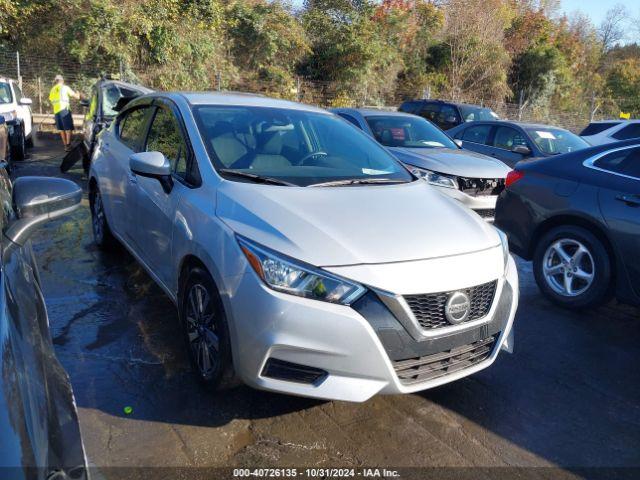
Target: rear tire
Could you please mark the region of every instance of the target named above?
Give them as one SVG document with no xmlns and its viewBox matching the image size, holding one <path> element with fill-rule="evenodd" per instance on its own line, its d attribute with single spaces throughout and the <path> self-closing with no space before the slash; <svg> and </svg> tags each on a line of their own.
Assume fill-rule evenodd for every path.
<svg viewBox="0 0 640 480">
<path fill-rule="evenodd" d="M 612 278 L 612 261 L 606 248 L 598 238 L 586 229 L 576 226 L 567 225 L 554 228 L 545 234 L 538 243 L 534 254 L 533 265 L 535 280 L 543 294 L 555 303 L 565 308 L 586 308 L 599 306 L 610 298 L 611 290 L 610 285 Z"/>
<path fill-rule="evenodd" d="M 23 161 L 26 157 L 26 141 L 23 128 L 21 125 L 19 128 L 19 132 L 13 136 L 15 137 L 12 142 L 12 159 L 15 161 Z"/>
<path fill-rule="evenodd" d="M 111 251 L 117 248 L 119 244 L 117 240 L 114 236 L 108 224 L 106 214 L 104 210 L 104 206 L 99 189 L 97 187 L 90 191 L 90 203 L 92 218 L 92 227 L 95 244 L 101 249 L 107 251 Z"/>
<path fill-rule="evenodd" d="M 179 305 L 180 318 L 185 342 L 192 365 L 201 383 L 207 388 L 213 390 L 222 390 L 233 385 L 233 373 L 230 338 L 227 320 L 217 287 L 209 273 L 201 267 L 194 267 L 189 272 L 185 281 Z"/>
</svg>

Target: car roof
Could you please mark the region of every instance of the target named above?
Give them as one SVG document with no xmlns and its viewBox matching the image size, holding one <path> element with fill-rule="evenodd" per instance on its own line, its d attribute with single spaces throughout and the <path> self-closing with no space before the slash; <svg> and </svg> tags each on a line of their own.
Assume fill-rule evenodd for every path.
<svg viewBox="0 0 640 480">
<path fill-rule="evenodd" d="M 474 125 L 482 124 L 486 124 L 504 126 L 514 126 L 522 128 L 537 128 L 541 129 L 552 128 L 562 130 L 566 130 L 566 129 L 552 125 L 549 125 L 537 123 L 532 123 L 516 121 L 502 120 L 488 121 L 484 120 L 477 121 L 467 122 L 461 125 L 467 128 Z"/>
<path fill-rule="evenodd" d="M 462 106 L 476 108 L 485 108 L 491 110 L 492 107 L 475 104 L 464 103 L 460 103 L 453 101 L 449 101 L 437 99 L 417 99 L 413 100 L 407 100 L 402 103 L 419 102 L 425 102 L 445 104 L 458 106 Z"/>
<path fill-rule="evenodd" d="M 411 117 L 417 117 L 414 115 L 409 113 L 396 111 L 397 110 L 389 110 L 373 108 L 336 108 L 331 110 L 332 112 L 351 113 L 358 113 L 365 117 L 372 116 L 378 116 L 382 115 L 386 116 Z"/>
<path fill-rule="evenodd" d="M 590 124 L 613 124 L 615 123 L 617 125 L 621 123 L 639 123 L 640 119 L 611 119 L 607 120 L 599 120 L 590 122 Z"/>
<path fill-rule="evenodd" d="M 238 92 L 169 92 L 159 95 L 171 98 L 173 96 L 182 96 L 191 106 L 206 105 L 242 106 L 279 108 L 319 113 L 330 114 L 325 110 L 313 106 L 287 100 L 272 98 L 257 94 Z"/>
</svg>

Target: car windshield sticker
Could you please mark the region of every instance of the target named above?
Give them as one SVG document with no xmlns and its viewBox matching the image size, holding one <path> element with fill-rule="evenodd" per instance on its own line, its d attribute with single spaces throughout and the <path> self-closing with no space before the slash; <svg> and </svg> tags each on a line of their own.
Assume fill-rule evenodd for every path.
<svg viewBox="0 0 640 480">
<path fill-rule="evenodd" d="M 555 140 L 556 138 L 552 132 L 546 131 L 536 131 L 536 134 L 541 138 L 546 139 Z"/>
</svg>

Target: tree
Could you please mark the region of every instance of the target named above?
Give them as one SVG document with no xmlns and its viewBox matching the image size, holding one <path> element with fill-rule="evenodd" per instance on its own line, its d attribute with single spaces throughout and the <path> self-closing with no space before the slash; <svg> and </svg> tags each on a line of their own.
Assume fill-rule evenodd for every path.
<svg viewBox="0 0 640 480">
<path fill-rule="evenodd" d="M 469 0 L 450 0 L 445 11 L 445 23 L 440 46 L 431 50 L 433 56 L 436 52 L 439 56 L 434 63 L 444 70 L 447 80 L 445 93 L 453 99 L 462 100 L 484 101 L 501 100 L 510 93 L 507 83 L 507 70 L 510 60 L 503 42 L 505 30 L 510 21 L 512 13 L 507 2 L 502 0 L 488 0 L 484 2 Z"/>
</svg>

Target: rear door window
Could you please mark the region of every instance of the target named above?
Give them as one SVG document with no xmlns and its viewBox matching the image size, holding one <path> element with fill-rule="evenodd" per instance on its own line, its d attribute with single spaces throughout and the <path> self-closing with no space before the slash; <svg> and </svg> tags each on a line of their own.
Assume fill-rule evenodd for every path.
<svg viewBox="0 0 640 480">
<path fill-rule="evenodd" d="M 631 176 L 640 179 L 640 147 L 636 147 L 615 151 L 605 155 L 598 159 L 593 165 L 597 167 L 612 172 Z"/>
<path fill-rule="evenodd" d="M 460 123 L 460 117 L 458 113 L 456 108 L 450 105 L 443 105 L 438 113 L 436 117 L 436 121 L 437 125 L 443 129 L 451 128 L 456 125 Z"/>
<path fill-rule="evenodd" d="M 611 137 L 617 140 L 626 140 L 640 137 L 640 123 L 634 123 L 626 126 L 614 133 Z"/>
<path fill-rule="evenodd" d="M 142 107 L 129 111 L 119 123 L 119 135 L 121 142 L 135 152 L 141 151 L 144 138 L 145 130 L 147 123 L 147 114 L 150 108 L 146 107 Z"/>
<path fill-rule="evenodd" d="M 489 138 L 492 126 L 488 125 L 479 125 L 471 127 L 464 130 L 455 137 L 465 141 L 480 144 L 489 145 Z"/>
<path fill-rule="evenodd" d="M 615 126 L 619 125 L 622 122 L 601 122 L 597 123 L 592 123 L 587 126 L 580 134 L 580 136 L 588 136 L 595 135 Z"/>
<path fill-rule="evenodd" d="M 419 112 L 419 115 L 428 120 L 434 123 L 437 123 L 437 116 L 441 108 L 440 104 L 432 103 L 425 103 Z"/>
</svg>

